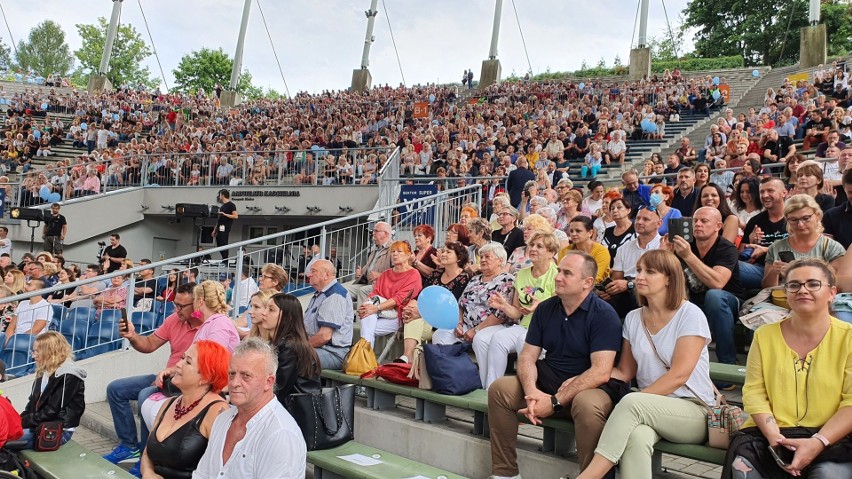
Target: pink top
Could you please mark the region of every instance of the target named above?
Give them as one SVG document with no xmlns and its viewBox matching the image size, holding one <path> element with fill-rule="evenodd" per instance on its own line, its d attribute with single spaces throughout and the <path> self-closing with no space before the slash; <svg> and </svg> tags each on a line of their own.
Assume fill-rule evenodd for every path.
<svg viewBox="0 0 852 479">
<path fill-rule="evenodd" d="M 192 326 L 187 322 L 180 320 L 177 313 L 173 313 L 165 319 L 164 323 L 160 327 L 155 330 L 154 334 L 161 339 L 169 342 L 171 352 L 167 364 L 168 369 L 172 367 L 182 358 L 184 353 L 191 345 L 194 342 L 198 328 Z"/>
<path fill-rule="evenodd" d="M 96 194 L 100 192 L 100 185 L 101 187 L 100 181 L 97 176 L 94 175 L 86 178 L 84 182 L 84 190 L 92 192 Z"/>
<path fill-rule="evenodd" d="M 369 297 L 378 295 L 386 299 L 394 299 L 396 302 L 396 310 L 400 319 L 402 316 L 402 310 L 410 300 L 416 299 L 422 289 L 422 277 L 417 269 L 413 268 L 405 272 L 401 273 L 389 269 L 383 272 L 376 281 L 374 288 Z"/>
<path fill-rule="evenodd" d="M 233 322 L 230 318 L 223 314 L 218 313 L 212 315 L 199 327 L 194 339 L 193 343 L 207 339 L 218 343 L 227 348 L 232 353 L 240 340 L 237 330 Z"/>
</svg>

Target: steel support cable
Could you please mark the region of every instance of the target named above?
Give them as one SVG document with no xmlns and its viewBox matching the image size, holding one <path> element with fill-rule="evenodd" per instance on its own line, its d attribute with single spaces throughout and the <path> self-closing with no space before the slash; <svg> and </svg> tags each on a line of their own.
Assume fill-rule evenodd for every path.
<svg viewBox="0 0 852 479">
<path fill-rule="evenodd" d="M 518 13 L 516 8 L 515 1 L 511 0 L 516 20 L 519 30 L 523 48 L 528 64 L 530 74 L 531 76 L 533 72 L 523 32 L 519 19 Z"/>
<path fill-rule="evenodd" d="M 263 24 L 270 42 L 272 51 L 281 77 L 284 84 L 286 93 L 288 98 L 290 98 L 290 92 L 285 78 L 283 72 L 277 52 L 270 32 L 259 0 L 255 0 L 262 19 Z"/>
<path fill-rule="evenodd" d="M 389 17 L 385 2 L 382 0 L 382 5 L 386 18 L 393 46 L 395 52 L 398 65 L 402 79 L 403 85 L 407 84 L 406 83 L 396 43 L 394 35 L 392 30 L 391 21 Z"/>
<path fill-rule="evenodd" d="M 140 0 L 137 0 L 146 30 L 148 34 L 152 47 L 153 53 L 161 73 L 162 81 L 166 89 L 166 91 L 168 94 L 169 88 L 165 75 L 154 41 L 150 30 L 148 24 L 146 16 Z"/>
</svg>

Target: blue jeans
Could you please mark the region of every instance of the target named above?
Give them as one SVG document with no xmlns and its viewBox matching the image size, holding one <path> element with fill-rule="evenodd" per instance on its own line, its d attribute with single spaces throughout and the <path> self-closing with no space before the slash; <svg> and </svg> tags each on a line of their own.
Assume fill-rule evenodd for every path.
<svg viewBox="0 0 852 479">
<path fill-rule="evenodd" d="M 341 348 L 328 345 L 323 346 L 315 349 L 320 361 L 321 369 L 338 370 L 342 369 L 343 362 L 350 349 L 351 348 Z"/>
<path fill-rule="evenodd" d="M 764 269 L 761 265 L 749 263 L 743 261 L 739 261 L 740 283 L 744 289 L 761 289 L 761 284 L 764 274 Z"/>
<path fill-rule="evenodd" d="M 35 436 L 31 430 L 25 428 L 22 436 L 17 441 L 26 441 L 25 449 L 34 449 L 34 440 Z M 62 445 L 66 444 L 71 438 L 74 432 L 75 431 L 63 431 L 61 442 Z"/>
<path fill-rule="evenodd" d="M 152 374 L 118 379 L 111 382 L 107 387 L 107 397 L 114 423 L 116 433 L 121 444 L 131 448 L 144 448 L 149 434 L 143 419 L 141 423 L 141 441 L 137 436 L 135 419 L 129 401 L 136 400 L 139 407 L 151 395 L 158 391 L 152 384 L 157 376 Z"/>
<path fill-rule="evenodd" d="M 848 478 L 852 473 L 852 463 L 848 462 L 843 463 L 829 462 L 821 462 L 809 467 L 803 477 L 807 479 L 833 479 Z M 737 455 L 734 460 L 732 471 L 734 479 L 764 479 L 749 461 L 741 456 Z"/>
<path fill-rule="evenodd" d="M 718 289 L 711 289 L 706 294 L 703 307 L 713 337 L 716 343 L 716 355 L 719 362 L 726 364 L 736 364 L 737 359 L 736 348 L 734 340 L 734 326 L 739 314 L 739 299 L 729 292 Z"/>
</svg>

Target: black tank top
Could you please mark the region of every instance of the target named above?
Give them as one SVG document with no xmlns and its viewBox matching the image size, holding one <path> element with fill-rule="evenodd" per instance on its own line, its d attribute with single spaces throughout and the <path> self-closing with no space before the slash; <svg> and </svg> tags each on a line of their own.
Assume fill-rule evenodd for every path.
<svg viewBox="0 0 852 479">
<path fill-rule="evenodd" d="M 173 432 L 162 441 L 157 439 L 157 432 L 165 414 L 160 419 L 151 433 L 147 443 L 147 453 L 154 466 L 154 471 L 165 479 L 190 479 L 207 447 L 208 441 L 200 432 L 200 427 L 210 407 L 223 401 L 214 401 L 206 406 L 197 416 Z M 171 405 L 177 398 L 172 398 L 166 406 L 167 412 Z"/>
</svg>

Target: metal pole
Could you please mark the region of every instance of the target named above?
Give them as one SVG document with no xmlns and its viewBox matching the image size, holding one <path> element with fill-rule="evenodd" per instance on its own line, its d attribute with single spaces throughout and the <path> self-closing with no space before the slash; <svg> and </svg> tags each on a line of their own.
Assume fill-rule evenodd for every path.
<svg viewBox="0 0 852 479">
<path fill-rule="evenodd" d="M 99 70 L 99 75 L 106 75 L 109 71 L 109 63 L 114 42 L 115 39 L 120 18 L 122 0 L 113 0 L 113 7 L 105 41 L 105 43 Z"/>
<path fill-rule="evenodd" d="M 236 268 L 233 280 L 232 302 L 233 312 L 232 318 L 237 318 L 239 315 L 239 301 L 240 287 L 242 279 L 242 272 L 244 261 L 244 247 L 240 246 L 238 250 Z M 225 271 L 228 275 L 227 261 L 225 261 Z"/>
<path fill-rule="evenodd" d="M 246 0 L 243 11 L 241 22 L 239 35 L 235 52 L 229 87 L 230 91 L 236 91 L 239 82 L 239 78 L 242 68 L 243 52 L 249 16 L 252 0 Z"/>
<path fill-rule="evenodd" d="M 821 3 L 820 0 L 810 0 L 809 5 L 809 21 L 810 25 L 817 25 L 820 21 L 820 7 Z"/>
<path fill-rule="evenodd" d="M 648 20 L 649 0 L 641 0 L 639 25 L 638 48 L 643 48 L 647 46 L 647 26 Z"/>
<path fill-rule="evenodd" d="M 503 0 L 496 0 L 491 42 L 489 50 L 489 60 L 493 60 L 497 58 L 499 33 L 500 29 L 501 19 Z"/>
<path fill-rule="evenodd" d="M 361 62 L 361 69 L 367 69 L 369 66 L 369 56 L 371 45 L 375 39 L 373 34 L 375 21 L 377 14 L 377 8 L 378 0 L 371 0 L 371 5 L 369 10 L 364 12 L 368 20 L 366 33 Z"/>
<path fill-rule="evenodd" d="M 125 310 L 126 317 L 128 321 L 132 321 L 132 317 L 135 306 L 134 302 L 135 296 L 135 274 L 129 274 L 127 284 L 127 296 Z M 122 349 L 130 349 L 130 343 L 128 339 L 124 339 L 122 342 Z M 137 331 L 141 334 L 144 331 Z"/>
</svg>

